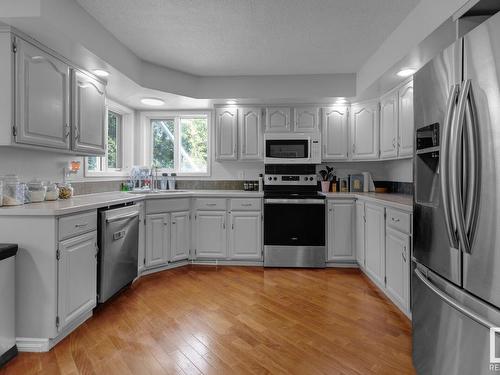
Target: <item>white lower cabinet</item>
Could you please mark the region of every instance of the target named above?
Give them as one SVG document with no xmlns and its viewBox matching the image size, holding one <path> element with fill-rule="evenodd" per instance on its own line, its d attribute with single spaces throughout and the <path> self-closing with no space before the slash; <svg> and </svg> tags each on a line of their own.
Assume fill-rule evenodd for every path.
<svg viewBox="0 0 500 375">
<path fill-rule="evenodd" d="M 229 213 L 230 226 L 229 239 L 230 258 L 237 260 L 260 260 L 262 256 L 262 220 L 260 211 L 233 211 Z"/>
<path fill-rule="evenodd" d="M 354 200 L 332 201 L 328 202 L 328 254 L 327 259 L 328 261 L 351 262 L 355 261 L 354 247 L 353 244 L 355 205 Z"/>
<path fill-rule="evenodd" d="M 366 220 L 365 227 L 365 270 L 372 279 L 380 286 L 384 287 L 385 267 L 385 207 L 369 203 L 365 203 L 365 216 Z"/>
<path fill-rule="evenodd" d="M 365 268 L 365 203 L 361 201 L 356 201 L 356 209 L 355 218 L 356 222 L 355 229 L 355 240 L 356 256 L 356 260 L 358 264 L 361 268 Z"/>
<path fill-rule="evenodd" d="M 58 313 L 56 323 L 59 332 L 85 313 L 89 312 L 96 306 L 97 276 L 97 232 L 93 231 L 61 242 L 59 243 L 58 256 L 58 298 L 57 309 Z"/>
<path fill-rule="evenodd" d="M 146 216 L 146 267 L 153 267 L 165 264 L 169 261 L 170 243 L 169 234 L 170 214 L 166 213 L 164 214 L 150 214 Z"/>
<path fill-rule="evenodd" d="M 409 310 L 410 278 L 410 236 L 387 227 L 386 232 L 386 290 L 395 303 L 404 310 Z"/>
<path fill-rule="evenodd" d="M 226 211 L 213 211 L 197 210 L 195 216 L 195 244 L 196 242 L 195 254 L 196 258 L 211 258 L 209 259 L 223 258 L 227 258 L 226 217 Z"/>
<path fill-rule="evenodd" d="M 189 258 L 190 246 L 190 211 L 185 211 L 183 212 L 175 212 L 171 214 L 171 247 L 170 245 L 171 254 L 170 261 L 174 262 L 177 261 L 187 259 Z"/>
</svg>

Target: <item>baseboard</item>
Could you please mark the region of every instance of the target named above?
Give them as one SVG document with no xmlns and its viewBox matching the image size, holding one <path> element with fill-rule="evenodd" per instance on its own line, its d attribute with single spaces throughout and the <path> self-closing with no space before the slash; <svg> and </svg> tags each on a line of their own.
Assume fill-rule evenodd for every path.
<svg viewBox="0 0 500 375">
<path fill-rule="evenodd" d="M 12 347 L 0 356 L 0 369 L 8 362 L 14 358 L 18 353 L 18 350 L 16 345 L 15 345 Z"/>
<path fill-rule="evenodd" d="M 143 268 L 142 272 L 139 275 L 134 281 L 138 280 L 141 276 L 145 276 L 151 274 L 152 274 L 163 271 L 180 267 L 190 264 L 190 261 L 186 260 L 182 260 L 184 261 L 173 262 L 175 263 L 170 263 L 156 267 L 152 268 Z"/>
<path fill-rule="evenodd" d="M 199 265 L 222 266 L 250 266 L 254 267 L 257 266 L 261 266 L 261 268 L 264 264 L 263 261 L 248 261 L 240 260 L 242 261 L 228 260 L 192 260 L 191 259 L 190 264 L 195 265 Z"/>
<path fill-rule="evenodd" d="M 359 266 L 357 263 L 347 262 L 327 262 L 326 265 L 327 268 L 359 268 Z"/>
<path fill-rule="evenodd" d="M 89 311 L 81 316 L 62 330 L 59 335 L 55 338 L 32 338 L 16 337 L 16 344 L 19 352 L 47 352 L 51 349 L 87 320 L 93 315 L 92 311 Z"/>
</svg>

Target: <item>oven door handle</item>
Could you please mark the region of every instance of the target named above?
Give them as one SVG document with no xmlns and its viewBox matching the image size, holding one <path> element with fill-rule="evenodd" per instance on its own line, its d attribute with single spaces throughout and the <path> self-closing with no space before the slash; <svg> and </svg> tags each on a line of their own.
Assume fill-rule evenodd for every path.
<svg viewBox="0 0 500 375">
<path fill-rule="evenodd" d="M 267 198 L 269 199 L 264 199 L 264 204 L 317 204 L 324 205 L 326 200 L 322 199 L 313 199 L 315 198 L 307 199 L 285 199 L 271 198 Z"/>
</svg>

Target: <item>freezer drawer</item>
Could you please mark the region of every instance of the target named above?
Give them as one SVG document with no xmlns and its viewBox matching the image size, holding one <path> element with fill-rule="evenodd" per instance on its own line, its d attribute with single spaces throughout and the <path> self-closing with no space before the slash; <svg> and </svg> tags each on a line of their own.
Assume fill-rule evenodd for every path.
<svg viewBox="0 0 500 375">
<path fill-rule="evenodd" d="M 419 375 L 445 375 L 492 374 L 490 367 L 490 326 L 500 326 L 500 311 L 471 296 L 439 276 L 418 265 L 413 274 L 413 306 L 412 313 L 413 335 L 413 360 L 415 369 Z M 496 356 L 500 358 L 500 339 L 497 333 L 496 340 Z"/>
</svg>

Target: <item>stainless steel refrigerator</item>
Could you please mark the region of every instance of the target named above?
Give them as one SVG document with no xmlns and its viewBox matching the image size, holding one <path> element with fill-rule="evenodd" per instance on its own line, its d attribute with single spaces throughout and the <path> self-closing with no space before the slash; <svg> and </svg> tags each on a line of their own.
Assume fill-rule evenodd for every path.
<svg viewBox="0 0 500 375">
<path fill-rule="evenodd" d="M 419 375 L 492 374 L 492 368 L 500 370 L 500 364 L 491 363 L 491 356 L 500 358 L 500 333 L 493 336 L 494 345 L 490 345 L 490 328 L 500 327 L 500 13 L 471 31 L 418 71 L 414 77 L 414 94 L 416 138 L 416 154 L 414 160 L 415 187 L 413 259 L 415 263 L 412 278 L 413 359 L 415 368 Z"/>
</svg>

